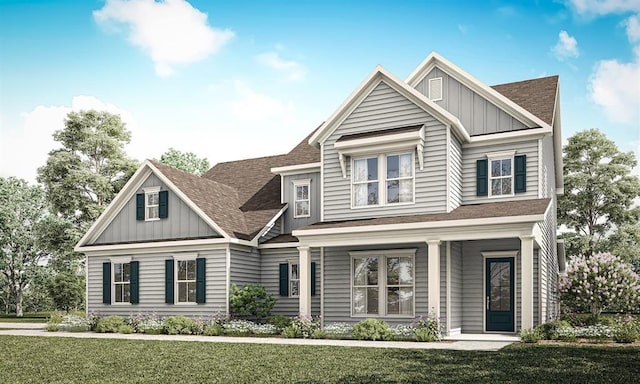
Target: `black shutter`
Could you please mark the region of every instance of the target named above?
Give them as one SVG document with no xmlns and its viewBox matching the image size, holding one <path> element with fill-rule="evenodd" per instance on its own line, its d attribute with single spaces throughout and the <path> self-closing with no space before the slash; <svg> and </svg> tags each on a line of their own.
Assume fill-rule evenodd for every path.
<svg viewBox="0 0 640 384">
<path fill-rule="evenodd" d="M 311 296 L 315 296 L 316 294 L 316 264 L 317 263 L 313 262 L 311 264 Z"/>
<path fill-rule="evenodd" d="M 204 304 L 206 301 L 206 258 L 196 258 L 196 303 L 200 304 Z"/>
<path fill-rule="evenodd" d="M 103 265 L 103 304 L 111 304 L 111 262 L 104 262 Z"/>
<path fill-rule="evenodd" d="M 174 304 L 174 259 L 166 259 L 165 262 L 165 303 L 170 304 Z"/>
<path fill-rule="evenodd" d="M 130 264 L 130 304 L 139 304 L 139 261 L 131 261 Z"/>
<path fill-rule="evenodd" d="M 136 220 L 145 220 L 145 194 L 143 193 L 140 193 L 136 194 Z"/>
<path fill-rule="evenodd" d="M 279 266 L 279 292 L 280 296 L 289 296 L 289 272 L 288 267 L 289 267 L 288 263 L 281 263 Z"/>
<path fill-rule="evenodd" d="M 159 218 L 163 219 L 164 218 L 168 218 L 168 191 L 160 191 L 159 194 L 159 203 L 158 207 L 159 213 Z"/>
<path fill-rule="evenodd" d="M 480 159 L 482 160 L 477 160 L 476 165 L 476 182 L 477 196 L 488 196 L 488 159 Z"/>
<path fill-rule="evenodd" d="M 514 172 L 515 180 L 514 193 L 522 193 L 526 192 L 526 155 L 518 155 L 520 156 L 515 156 L 514 161 Z"/>
</svg>

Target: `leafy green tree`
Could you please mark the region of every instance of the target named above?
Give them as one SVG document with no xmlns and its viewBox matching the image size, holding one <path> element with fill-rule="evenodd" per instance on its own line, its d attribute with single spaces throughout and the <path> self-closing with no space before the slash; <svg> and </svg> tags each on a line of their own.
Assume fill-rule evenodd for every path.
<svg viewBox="0 0 640 384">
<path fill-rule="evenodd" d="M 49 253 L 41 246 L 40 237 L 42 226 L 48 214 L 48 206 L 44 192 L 39 186 L 30 186 L 26 181 L 12 177 L 8 178 L 0 178 L 0 241 L 0 271 L 4 276 L 16 308 L 16 316 L 23 317 L 23 300 L 25 289 L 33 280 L 40 268 L 39 264 Z"/>
<path fill-rule="evenodd" d="M 84 294 L 85 290 L 84 283 L 84 278 L 75 273 L 69 272 L 60 272 L 51 281 L 48 288 L 51 297 L 55 305 L 56 309 L 68 312 L 73 309 L 76 309 L 80 307 L 84 301 Z"/>
<path fill-rule="evenodd" d="M 625 224 L 621 226 L 612 234 L 607 238 L 602 248 L 608 250 L 613 254 L 619 257 L 626 262 L 630 263 L 636 272 L 640 273 L 640 223 L 634 224 Z"/>
<path fill-rule="evenodd" d="M 162 163 L 195 175 L 199 176 L 205 173 L 210 167 L 208 159 L 204 158 L 200 158 L 192 152 L 182 152 L 170 147 L 168 151 L 162 154 L 159 161 Z"/>
<path fill-rule="evenodd" d="M 637 162 L 632 152 L 621 153 L 616 145 L 597 129 L 591 129 L 576 134 L 568 139 L 568 143 L 564 148 L 564 195 L 559 198 L 559 224 L 563 224 L 571 231 L 563 235 L 567 242 L 567 252 L 569 256 L 592 255 L 597 252 L 605 251 L 610 244 L 606 241 L 608 236 L 618 234 L 619 238 L 627 234 L 619 230 L 628 225 L 637 225 L 640 215 L 640 207 L 632 208 L 633 200 L 640 196 L 640 179 L 630 173 Z"/>
<path fill-rule="evenodd" d="M 125 184 L 138 166 L 137 162 L 127 157 L 124 151 L 124 145 L 130 142 L 130 133 L 118 115 L 114 115 L 107 112 L 91 110 L 69 113 L 64 121 L 65 127 L 55 132 L 53 136 L 55 140 L 62 144 L 62 148 L 51 150 L 46 165 L 38 169 L 38 181 L 44 185 L 46 193 L 54 211 L 72 223 L 82 232 L 86 231 Z"/>
</svg>

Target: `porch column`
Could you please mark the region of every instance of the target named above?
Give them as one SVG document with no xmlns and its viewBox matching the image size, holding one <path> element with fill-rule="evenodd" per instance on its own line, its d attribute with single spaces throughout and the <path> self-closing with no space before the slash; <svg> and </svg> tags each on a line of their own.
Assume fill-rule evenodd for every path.
<svg viewBox="0 0 640 384">
<path fill-rule="evenodd" d="M 428 310 L 434 314 L 436 318 L 440 319 L 440 240 L 427 240 L 428 248 Z"/>
<path fill-rule="evenodd" d="M 533 328 L 533 296 L 534 292 L 533 281 L 534 265 L 533 261 L 534 247 L 534 236 L 520 236 L 521 244 L 521 320 L 520 329 Z"/>
<path fill-rule="evenodd" d="M 300 276 L 299 295 L 299 315 L 302 317 L 311 317 L 311 266 L 310 247 L 298 247 L 299 253 L 299 272 Z"/>
</svg>

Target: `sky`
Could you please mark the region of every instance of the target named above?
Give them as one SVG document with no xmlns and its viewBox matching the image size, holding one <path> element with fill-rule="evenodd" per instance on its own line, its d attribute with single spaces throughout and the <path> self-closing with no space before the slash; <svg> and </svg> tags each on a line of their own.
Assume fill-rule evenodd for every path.
<svg viewBox="0 0 640 384">
<path fill-rule="evenodd" d="M 48 152 L 61 146 L 51 138 L 54 131 L 64 128 L 64 117 L 71 111 L 97 109 L 119 114 L 133 137 L 124 150 L 136 160 L 159 158 L 170 147 L 206 158 L 212 163 L 286 153 L 328 117 L 379 64 L 404 80 L 431 51 L 435 51 L 488 85 L 493 85 L 552 75 L 560 76 L 563 139 L 588 128 L 599 128 L 624 151 L 635 151 L 640 159 L 640 0 L 472 1 L 259 1 L 151 0 L 15 1 L 0 0 L 0 177 L 16 176 L 35 183 L 38 167 L 45 165 Z"/>
</svg>

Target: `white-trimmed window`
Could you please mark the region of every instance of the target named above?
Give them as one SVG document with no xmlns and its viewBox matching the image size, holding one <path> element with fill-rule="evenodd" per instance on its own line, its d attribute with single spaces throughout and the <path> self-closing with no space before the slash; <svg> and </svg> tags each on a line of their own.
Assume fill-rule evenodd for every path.
<svg viewBox="0 0 640 384">
<path fill-rule="evenodd" d="M 130 303 L 130 263 L 121 263 L 113 262 L 113 275 L 114 297 L 114 303 Z"/>
<path fill-rule="evenodd" d="M 414 261 L 415 249 L 409 250 L 373 251 L 351 252 L 351 264 L 352 298 L 351 303 L 353 316 L 401 316 L 413 317 L 415 310 L 414 294 L 415 290 L 414 277 Z"/>
<path fill-rule="evenodd" d="M 487 154 L 489 165 L 489 196 L 509 196 L 514 194 L 513 162 L 515 151 L 504 152 Z"/>
<path fill-rule="evenodd" d="M 296 262 L 289 262 L 289 297 L 299 297 L 299 289 L 300 285 L 299 272 L 299 264 Z"/>
<path fill-rule="evenodd" d="M 177 267 L 176 270 L 176 281 L 177 303 L 196 303 L 196 259 L 191 259 L 189 260 L 176 260 Z"/>
<path fill-rule="evenodd" d="M 359 158 L 352 158 L 352 208 L 360 207 L 414 203 L 414 179 L 415 169 L 413 153 L 406 152 Z"/>
<path fill-rule="evenodd" d="M 294 180 L 294 218 L 299 218 L 310 217 L 310 179 L 305 179 L 303 180 Z"/>
<path fill-rule="evenodd" d="M 145 221 L 159 220 L 159 197 L 160 187 L 154 187 L 150 188 L 144 188 L 145 200 Z"/>
</svg>

